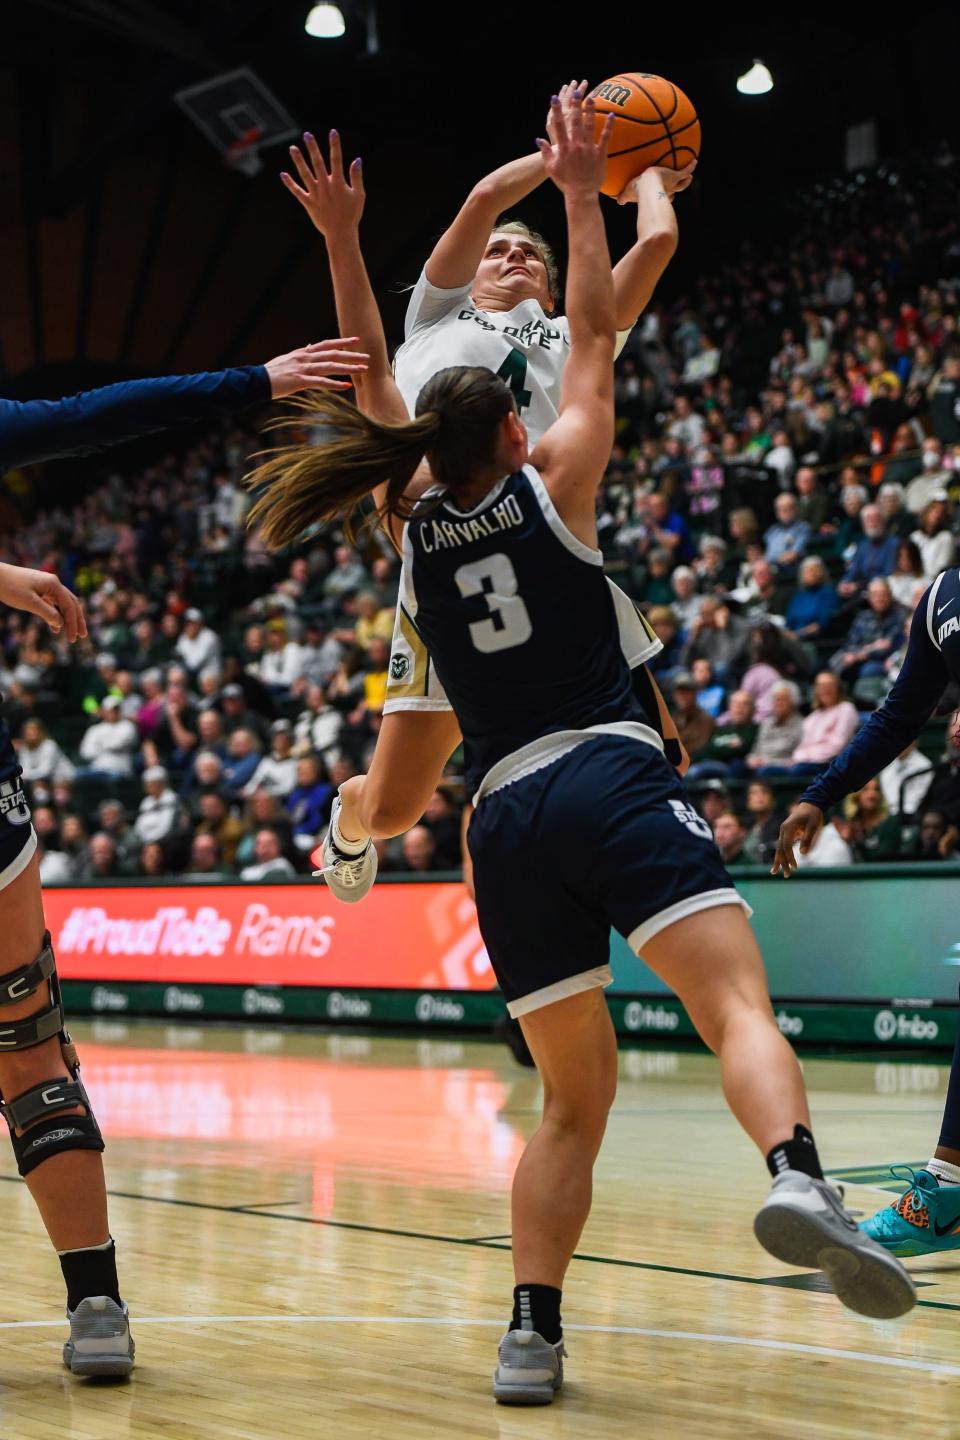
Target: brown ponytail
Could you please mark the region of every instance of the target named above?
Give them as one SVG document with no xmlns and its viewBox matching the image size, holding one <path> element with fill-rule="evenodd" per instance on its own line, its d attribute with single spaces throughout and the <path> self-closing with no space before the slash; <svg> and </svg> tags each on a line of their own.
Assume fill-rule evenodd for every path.
<svg viewBox="0 0 960 1440">
<path fill-rule="evenodd" d="M 351 400 L 323 391 L 292 399 L 286 414 L 268 423 L 269 430 L 306 422 L 320 427 L 320 444 L 292 443 L 264 453 L 261 463 L 244 478 L 247 487 L 260 493 L 249 513 L 247 525 L 260 525 L 267 545 L 274 549 L 293 543 L 312 525 L 337 519 L 346 521 L 347 532 L 363 500 L 380 485 L 388 487 L 379 515 L 408 519 L 417 500 L 405 494 L 424 455 L 438 483 L 451 493 L 495 465 L 499 426 L 505 415 L 515 408 L 512 393 L 500 378 L 485 368 L 453 367 L 436 373 L 418 395 L 416 419 L 403 423 L 381 423 L 358 410 Z"/>
</svg>

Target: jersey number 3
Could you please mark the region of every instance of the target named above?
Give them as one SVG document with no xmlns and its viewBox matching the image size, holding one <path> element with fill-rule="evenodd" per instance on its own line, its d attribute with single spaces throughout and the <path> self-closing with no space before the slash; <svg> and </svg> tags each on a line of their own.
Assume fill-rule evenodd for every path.
<svg viewBox="0 0 960 1440">
<path fill-rule="evenodd" d="M 496 553 L 482 560 L 462 565 L 455 573 L 454 579 L 464 599 L 482 595 L 485 599 L 491 617 L 470 623 L 469 631 L 473 644 L 479 652 L 489 653 L 520 646 L 530 638 L 532 629 L 529 613 L 518 593 L 518 581 L 513 565 L 505 553 Z"/>
</svg>

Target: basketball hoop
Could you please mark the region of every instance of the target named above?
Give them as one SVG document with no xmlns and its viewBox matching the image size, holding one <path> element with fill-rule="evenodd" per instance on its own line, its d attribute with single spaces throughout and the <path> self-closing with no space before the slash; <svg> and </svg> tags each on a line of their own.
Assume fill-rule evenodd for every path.
<svg viewBox="0 0 960 1440">
<path fill-rule="evenodd" d="M 257 125 L 248 129 L 227 147 L 224 153 L 224 161 L 231 168 L 249 177 L 259 173 L 263 163 L 260 157 L 258 146 L 263 134 L 262 129 Z"/>
</svg>

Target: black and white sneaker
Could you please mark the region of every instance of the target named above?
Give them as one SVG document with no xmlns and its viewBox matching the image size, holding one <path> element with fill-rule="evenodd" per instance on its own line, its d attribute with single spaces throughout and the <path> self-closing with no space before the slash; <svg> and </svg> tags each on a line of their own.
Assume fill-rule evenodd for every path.
<svg viewBox="0 0 960 1440">
<path fill-rule="evenodd" d="M 323 877 L 336 898 L 347 903 L 356 903 L 365 897 L 375 881 L 378 868 L 378 854 L 371 838 L 358 854 L 347 854 L 336 845 L 334 835 L 341 807 L 339 795 L 333 801 L 330 824 L 321 846 L 311 854 L 311 861 L 321 867 L 313 872 L 315 877 Z"/>
<path fill-rule="evenodd" d="M 841 1303 L 857 1313 L 880 1319 L 896 1318 L 911 1309 L 918 1300 L 914 1284 L 898 1260 L 864 1233 L 842 1203 L 841 1195 L 825 1180 L 817 1180 L 799 1171 L 787 1170 L 774 1179 L 770 1193 L 754 1219 L 755 1237 L 770 1254 L 784 1263 L 822 1271 Z"/>
</svg>

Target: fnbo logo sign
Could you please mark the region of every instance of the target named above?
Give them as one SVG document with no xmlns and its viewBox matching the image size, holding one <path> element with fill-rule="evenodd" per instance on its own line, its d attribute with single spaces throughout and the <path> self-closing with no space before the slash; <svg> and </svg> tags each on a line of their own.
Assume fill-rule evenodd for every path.
<svg viewBox="0 0 960 1440">
<path fill-rule="evenodd" d="M 915 1041 L 935 1041 L 939 1035 L 939 1027 L 936 1021 L 915 1013 L 896 1013 L 888 1009 L 877 1012 L 873 1027 L 876 1038 L 885 1043 L 895 1040 Z"/>
</svg>

